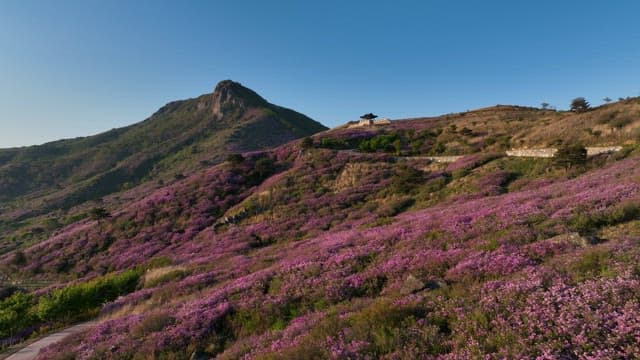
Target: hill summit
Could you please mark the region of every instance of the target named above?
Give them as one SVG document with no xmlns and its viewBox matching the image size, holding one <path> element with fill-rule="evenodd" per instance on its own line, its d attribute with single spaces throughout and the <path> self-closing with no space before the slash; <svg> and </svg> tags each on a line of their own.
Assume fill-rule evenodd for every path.
<svg viewBox="0 0 640 360">
<path fill-rule="evenodd" d="M 267 101 L 252 90 L 245 87 L 239 83 L 231 80 L 225 80 L 218 83 L 214 91 L 209 98 L 204 99 L 198 103 L 199 109 L 210 109 L 215 116 L 219 118 L 224 117 L 225 112 L 241 110 L 245 111 L 250 108 L 255 107 L 268 106 Z"/>
</svg>

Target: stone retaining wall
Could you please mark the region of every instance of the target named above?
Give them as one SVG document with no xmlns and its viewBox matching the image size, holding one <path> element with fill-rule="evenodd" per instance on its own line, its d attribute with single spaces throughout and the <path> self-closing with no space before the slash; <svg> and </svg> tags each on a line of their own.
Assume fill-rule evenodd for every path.
<svg viewBox="0 0 640 360">
<path fill-rule="evenodd" d="M 586 147 L 587 152 L 587 156 L 592 156 L 600 154 L 604 154 L 609 153 L 618 152 L 622 150 L 622 146 L 610 146 L 608 147 Z"/>
<path fill-rule="evenodd" d="M 535 149 L 513 149 L 506 151 L 506 156 L 519 157 L 527 157 L 548 158 L 553 157 L 558 150 L 555 148 L 539 148 Z M 592 156 L 602 154 L 617 152 L 622 150 L 622 146 L 608 146 L 606 147 L 586 147 L 587 152 L 587 156 Z"/>
<path fill-rule="evenodd" d="M 397 157 L 396 159 L 403 161 L 415 160 L 419 160 L 440 163 L 451 163 L 456 161 L 463 157 L 464 156 L 409 156 L 407 157 Z"/>
<path fill-rule="evenodd" d="M 554 148 L 539 148 L 537 149 L 513 149 L 506 151 L 506 156 L 519 157 L 527 157 L 548 158 L 553 157 L 558 150 Z"/>
</svg>

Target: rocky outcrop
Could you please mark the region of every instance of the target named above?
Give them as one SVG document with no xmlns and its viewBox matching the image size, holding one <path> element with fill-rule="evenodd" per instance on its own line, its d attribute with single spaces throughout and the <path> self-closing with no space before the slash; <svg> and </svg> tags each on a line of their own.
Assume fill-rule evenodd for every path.
<svg viewBox="0 0 640 360">
<path fill-rule="evenodd" d="M 266 100 L 253 91 L 243 86 L 239 83 L 229 80 L 225 80 L 218 83 L 213 93 L 209 96 L 205 97 L 198 103 L 197 107 L 198 111 L 209 111 L 213 114 L 215 118 L 221 119 L 226 114 L 231 111 L 234 112 L 244 112 L 251 108 L 265 106 L 268 104 Z"/>
</svg>

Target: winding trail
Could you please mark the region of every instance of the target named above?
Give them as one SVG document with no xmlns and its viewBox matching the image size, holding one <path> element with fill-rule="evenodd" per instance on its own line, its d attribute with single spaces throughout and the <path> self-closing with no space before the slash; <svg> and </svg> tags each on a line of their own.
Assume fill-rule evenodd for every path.
<svg viewBox="0 0 640 360">
<path fill-rule="evenodd" d="M 28 345 L 5 359 L 6 360 L 32 360 L 36 358 L 41 349 L 58 342 L 71 335 L 81 333 L 91 328 L 98 323 L 94 321 L 90 321 L 70 327 L 49 335 Z"/>
</svg>

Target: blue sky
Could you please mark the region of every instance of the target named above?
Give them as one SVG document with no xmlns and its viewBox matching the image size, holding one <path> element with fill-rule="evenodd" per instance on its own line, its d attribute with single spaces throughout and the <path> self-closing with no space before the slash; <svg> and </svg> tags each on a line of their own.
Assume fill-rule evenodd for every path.
<svg viewBox="0 0 640 360">
<path fill-rule="evenodd" d="M 231 78 L 257 91 L 269 101 L 298 110 L 331 127 L 370 111 L 385 117 L 396 118 L 436 115 L 498 104 L 538 105 L 545 101 L 563 110 L 574 97 L 583 96 L 597 105 L 603 97 L 640 96 L 640 2 L 636 1 L 515 1 L 511 0 L 461 1 L 240 1 L 63 1 L 4 0 L 0 2 L 0 147 L 36 144 L 57 139 L 91 134 L 143 120 L 168 101 L 192 97 L 212 91 L 218 81 Z"/>
</svg>

